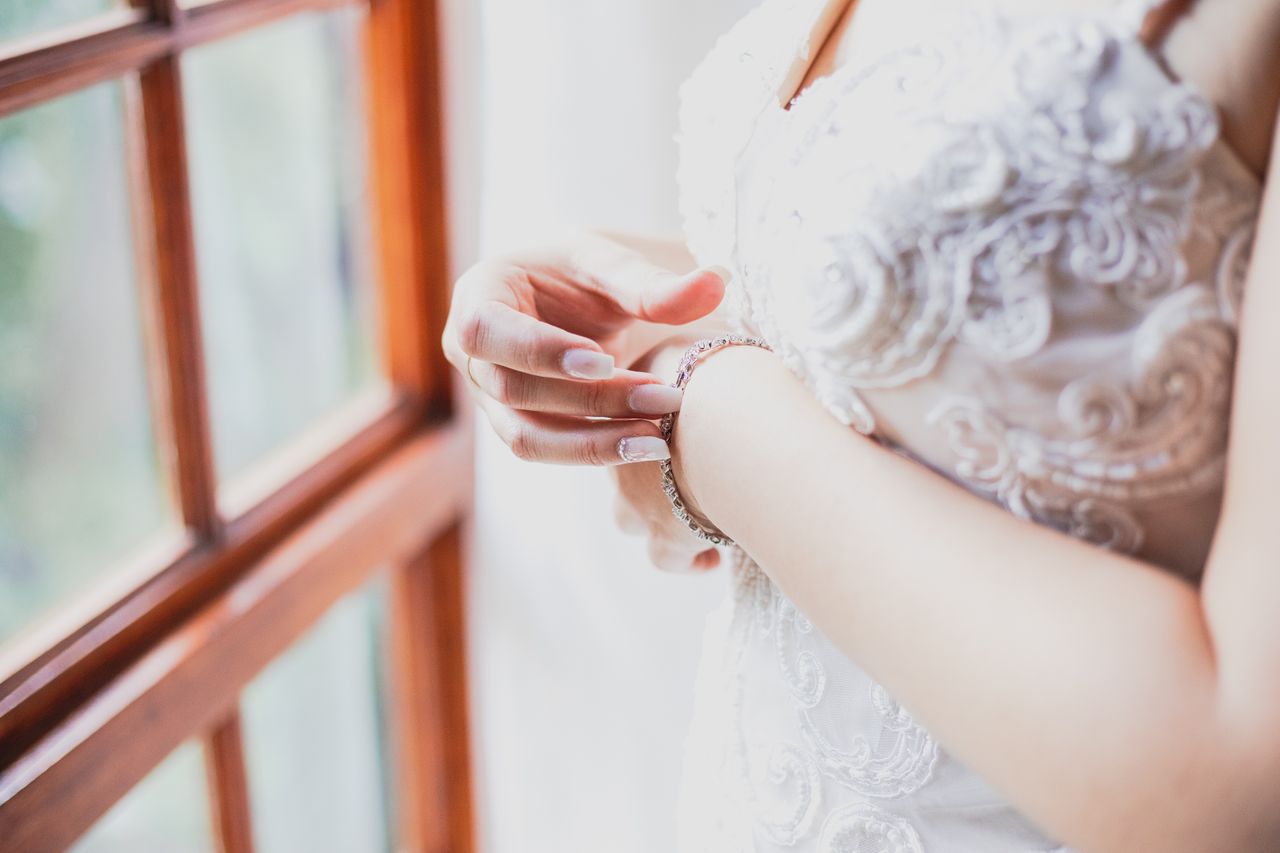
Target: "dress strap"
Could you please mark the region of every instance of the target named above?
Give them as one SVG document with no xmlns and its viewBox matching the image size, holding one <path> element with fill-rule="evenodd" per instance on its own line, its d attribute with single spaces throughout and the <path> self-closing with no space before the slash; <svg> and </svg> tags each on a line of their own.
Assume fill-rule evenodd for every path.
<svg viewBox="0 0 1280 853">
<path fill-rule="evenodd" d="M 1123 27 L 1150 46 L 1155 47 L 1162 43 L 1178 19 L 1194 5 L 1194 0 L 1120 0 L 1116 12 Z"/>
</svg>

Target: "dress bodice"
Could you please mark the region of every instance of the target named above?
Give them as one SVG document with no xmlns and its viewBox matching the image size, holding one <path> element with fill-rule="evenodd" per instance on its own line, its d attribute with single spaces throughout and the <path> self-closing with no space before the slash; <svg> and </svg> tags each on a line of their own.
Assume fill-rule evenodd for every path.
<svg viewBox="0 0 1280 853">
<path fill-rule="evenodd" d="M 768 0 L 722 39 L 682 91 L 680 184 L 687 235 L 698 260 L 734 269 L 734 309 L 741 324 L 766 337 L 834 414 L 1024 517 L 1193 575 L 1201 569 L 1220 499 L 1236 323 L 1260 195 L 1260 184 L 1221 138 L 1215 108 L 1186 84 L 1173 80 L 1137 36 L 1143 0 L 1082 12 L 1016 11 L 1013 0 L 959 0 L 927 15 L 911 14 L 912 1 L 862 0 L 856 12 L 874 32 L 876 51 L 820 79 L 785 111 L 777 100 L 782 81 L 827 0 Z"/>
<path fill-rule="evenodd" d="M 1082 10 L 1036 11 L 1014 0 L 861 0 L 855 12 L 864 51 L 782 107 L 778 92 L 811 47 L 815 21 L 842 0 L 767 0 L 721 39 L 681 90 L 679 184 L 687 241 L 700 262 L 732 269 L 729 309 L 744 331 L 764 336 L 835 417 L 1021 517 L 1194 577 L 1201 571 L 1221 499 L 1237 321 L 1261 194 L 1260 183 L 1223 140 L 1213 104 L 1170 74 L 1137 34 L 1154 0 L 1118 0 Z M 700 718 L 690 738 L 697 816 L 692 850 L 928 851 L 997 853 L 1057 848 L 950 756 L 882 688 L 833 648 L 753 563 L 739 553 L 733 601 L 709 635 Z M 723 793 L 713 807 L 704 788 Z"/>
</svg>

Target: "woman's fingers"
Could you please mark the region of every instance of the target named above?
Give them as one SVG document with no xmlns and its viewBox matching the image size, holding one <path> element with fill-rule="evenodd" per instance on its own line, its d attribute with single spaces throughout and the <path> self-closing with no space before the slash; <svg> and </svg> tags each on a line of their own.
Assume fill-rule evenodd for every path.
<svg viewBox="0 0 1280 853">
<path fill-rule="evenodd" d="M 644 519 L 634 506 L 620 496 L 616 496 L 613 509 L 615 522 L 622 532 L 634 535 L 642 535 L 648 533 L 648 526 Z"/>
<path fill-rule="evenodd" d="M 723 299 L 730 272 L 723 267 L 709 267 L 681 274 L 649 261 L 647 254 L 656 247 L 638 251 L 636 245 L 624 245 L 624 240 L 588 235 L 577 241 L 568 263 L 578 279 L 591 282 L 609 296 L 630 317 L 656 323 L 681 325 L 702 318 L 714 310 Z"/>
<path fill-rule="evenodd" d="M 678 572 L 687 571 L 690 567 L 692 558 L 689 552 L 685 549 L 674 547 L 665 539 L 650 537 L 647 548 L 650 561 L 657 567 L 666 571 Z"/>
<path fill-rule="evenodd" d="M 597 380 L 610 378 L 615 370 L 613 357 L 601 351 L 598 345 L 589 338 L 571 333 L 521 312 L 501 302 L 487 299 L 458 318 L 456 329 L 457 345 L 461 356 L 498 365 L 523 373 L 546 377 Z"/>
<path fill-rule="evenodd" d="M 698 553 L 694 559 L 693 567 L 698 570 L 704 570 L 708 571 L 716 568 L 720 565 L 721 559 L 721 555 L 719 550 L 715 548 L 710 548 Z"/>
<path fill-rule="evenodd" d="M 648 543 L 648 552 L 651 562 L 657 567 L 666 571 L 683 572 L 710 571 L 719 565 L 720 557 L 719 552 L 714 549 L 699 550 L 695 547 L 690 547 L 682 542 L 673 542 L 669 539 L 661 536 L 651 536 Z"/>
<path fill-rule="evenodd" d="M 592 421 L 546 413 L 521 411 L 501 404 L 489 397 L 480 395 L 479 403 L 497 434 L 517 457 L 531 461 L 560 464 L 604 466 L 669 459 L 670 453 L 655 424 L 646 420 L 612 420 Z"/>
<path fill-rule="evenodd" d="M 663 493 L 660 470 L 655 466 L 620 466 L 609 471 L 615 486 L 614 517 L 623 532 L 646 535 L 650 560 L 658 567 L 677 572 L 695 572 L 708 571 L 717 567 L 721 559 L 718 550 L 706 547 L 706 543 L 699 540 L 673 515 L 671 505 Z"/>
<path fill-rule="evenodd" d="M 499 403 L 517 410 L 584 417 L 653 418 L 679 410 L 682 394 L 680 390 L 662 383 L 651 375 L 632 371 L 616 371 L 611 379 L 588 382 L 540 377 L 519 372 L 510 368 L 473 360 L 470 367 L 472 376 L 480 390 Z"/>
</svg>

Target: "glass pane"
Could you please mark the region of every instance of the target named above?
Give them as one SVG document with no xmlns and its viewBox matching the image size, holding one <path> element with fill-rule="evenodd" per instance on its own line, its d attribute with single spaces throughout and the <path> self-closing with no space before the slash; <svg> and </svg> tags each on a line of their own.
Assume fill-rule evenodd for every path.
<svg viewBox="0 0 1280 853">
<path fill-rule="evenodd" d="M 256 848 L 261 853 L 389 851 L 382 659 L 386 589 L 380 581 L 338 603 L 315 627 L 245 690 L 242 711 Z"/>
<path fill-rule="evenodd" d="M 351 9 L 326 14 L 309 13 L 189 52 L 184 58 L 191 168 L 216 457 L 222 479 L 238 475 L 379 380 L 374 337 L 374 294 L 370 270 L 364 110 L 361 98 L 359 39 L 360 11 Z"/>
<path fill-rule="evenodd" d="M 9 39 L 49 30 L 82 21 L 97 15 L 125 5 L 124 0 L 0 0 L 0 39 Z"/>
<path fill-rule="evenodd" d="M 165 527 L 172 518 L 152 428 L 139 309 L 119 84 L 111 82 L 0 120 L 0 384 L 0 642 L 102 573 L 105 567 Z"/>
<path fill-rule="evenodd" d="M 203 755 L 198 743 L 188 741 L 176 750 L 95 824 L 71 849 L 75 853 L 137 853 L 141 851 L 164 851 L 168 853 L 212 853 L 216 848 L 212 832 Z"/>
</svg>

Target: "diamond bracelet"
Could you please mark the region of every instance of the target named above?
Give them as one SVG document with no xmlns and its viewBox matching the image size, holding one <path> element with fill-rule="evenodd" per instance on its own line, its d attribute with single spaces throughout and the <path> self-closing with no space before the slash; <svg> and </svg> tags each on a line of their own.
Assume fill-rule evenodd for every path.
<svg viewBox="0 0 1280 853">
<path fill-rule="evenodd" d="M 691 515 L 677 488 L 671 460 L 660 460 L 662 490 L 671 502 L 673 515 L 678 519 L 700 540 L 719 546 L 732 546 L 734 542 L 721 531 L 705 526 Z M 702 357 L 714 351 L 731 346 L 754 346 L 773 351 L 768 343 L 761 338 L 735 334 L 728 334 L 717 337 L 700 340 L 686 350 L 679 363 L 675 380 L 671 387 L 683 390 L 687 384 L 696 365 Z M 662 438 L 669 443 L 672 435 L 675 417 L 674 413 L 668 413 L 660 421 L 659 426 Z"/>
</svg>

